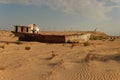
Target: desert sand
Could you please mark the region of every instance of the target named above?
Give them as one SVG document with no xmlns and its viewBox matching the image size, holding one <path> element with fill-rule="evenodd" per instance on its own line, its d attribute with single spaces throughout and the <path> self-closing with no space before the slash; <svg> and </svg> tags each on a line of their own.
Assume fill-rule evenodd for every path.
<svg viewBox="0 0 120 80">
<path fill-rule="evenodd" d="M 76 44 L 64 43 L 58 44 L 35 42 L 29 42 L 25 41 L 19 42 L 17 37 L 13 37 L 15 36 L 9 31 L 0 31 L 0 80 L 120 80 L 120 40 L 119 38 L 114 40 L 115 41 L 103 40 L 91 40 L 89 41 L 90 45 L 86 46 L 83 44 Z"/>
</svg>

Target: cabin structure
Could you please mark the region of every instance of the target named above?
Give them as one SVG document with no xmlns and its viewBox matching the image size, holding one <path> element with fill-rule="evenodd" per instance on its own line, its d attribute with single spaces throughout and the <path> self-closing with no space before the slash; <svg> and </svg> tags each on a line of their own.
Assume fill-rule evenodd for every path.
<svg viewBox="0 0 120 80">
<path fill-rule="evenodd" d="M 14 26 L 15 30 L 13 31 L 17 32 L 28 33 L 31 31 L 30 27 L 26 26 L 22 26 L 16 25 Z"/>
<path fill-rule="evenodd" d="M 90 37 L 90 35 L 86 34 L 80 35 L 82 34 L 78 34 L 64 35 L 66 34 L 62 35 L 56 34 L 58 35 L 52 34 L 47 34 L 33 33 L 35 32 L 31 33 L 31 27 L 27 26 L 14 26 L 15 29 L 14 29 L 13 33 L 17 36 L 18 36 L 20 41 L 35 41 L 49 43 L 69 43 L 67 42 L 74 43 L 79 43 L 88 41 Z"/>
</svg>

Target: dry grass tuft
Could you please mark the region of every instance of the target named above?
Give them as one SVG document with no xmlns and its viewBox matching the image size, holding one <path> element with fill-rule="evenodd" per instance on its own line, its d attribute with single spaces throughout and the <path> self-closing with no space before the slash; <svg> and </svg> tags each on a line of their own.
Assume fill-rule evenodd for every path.
<svg viewBox="0 0 120 80">
<path fill-rule="evenodd" d="M 51 51 L 52 55 L 54 52 L 55 51 Z"/>
<path fill-rule="evenodd" d="M 57 55 L 53 53 L 52 56 L 53 58 Z"/>
<path fill-rule="evenodd" d="M 23 44 L 23 42 L 22 42 L 18 40 L 19 41 L 14 42 L 17 44 Z"/>
<path fill-rule="evenodd" d="M 58 55 L 53 53 L 52 52 L 51 59 L 52 59 Z"/>
<path fill-rule="evenodd" d="M 64 60 L 62 58 L 61 60 L 55 63 L 50 63 L 51 66 L 61 66 L 64 62 Z"/>
<path fill-rule="evenodd" d="M 62 58 L 59 62 L 59 65 L 61 65 L 65 62 L 64 61 Z"/>
<path fill-rule="evenodd" d="M 45 59 L 50 60 L 57 56 L 57 54 L 52 53 L 50 57 Z"/>
<path fill-rule="evenodd" d="M 91 45 L 90 42 L 84 42 L 83 45 L 86 46 L 90 46 Z"/>
<path fill-rule="evenodd" d="M 89 62 L 89 61 L 94 59 L 94 54 L 92 54 L 88 53 L 85 58 L 85 62 Z"/>
<path fill-rule="evenodd" d="M 4 67 L 0 67 L 0 70 L 5 70 L 5 68 Z"/>
<path fill-rule="evenodd" d="M 8 45 L 11 43 L 7 42 L 5 43 Z"/>
<path fill-rule="evenodd" d="M 72 43 L 70 47 L 71 48 L 72 48 L 78 45 L 77 43 Z"/>
<path fill-rule="evenodd" d="M 1 45 L 0 48 L 4 49 L 5 47 L 5 45 Z"/>
<path fill-rule="evenodd" d="M 110 37 L 109 41 L 115 41 L 116 38 L 114 37 Z"/>
<path fill-rule="evenodd" d="M 91 35 L 90 40 L 106 40 L 108 38 L 105 36 L 92 36 Z"/>
<path fill-rule="evenodd" d="M 28 46 L 24 48 L 26 49 L 24 50 L 30 50 L 32 48 Z"/>
</svg>

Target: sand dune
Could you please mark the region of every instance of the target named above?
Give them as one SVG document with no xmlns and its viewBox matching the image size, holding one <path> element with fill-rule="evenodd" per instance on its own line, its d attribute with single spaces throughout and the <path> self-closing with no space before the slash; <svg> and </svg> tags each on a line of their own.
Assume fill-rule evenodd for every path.
<svg viewBox="0 0 120 80">
<path fill-rule="evenodd" d="M 67 44 L 61 43 L 63 44 L 54 44 L 35 42 L 22 42 L 18 43 L 18 38 L 13 36 L 12 37 L 10 32 L 4 33 L 6 32 L 3 33 L 7 36 L 1 35 L 0 38 L 0 80 L 120 80 L 120 39 L 116 39 L 115 41 L 104 41 L 98 40 L 94 41 L 90 41 L 91 45 L 87 46 L 85 46 L 82 44 L 72 44 L 67 43 Z M 92 55 L 92 57 L 87 57 L 88 53 Z M 28 48 L 30 49 L 26 49 L 26 47 Z M 87 58 L 87 62 L 86 60 Z"/>
</svg>

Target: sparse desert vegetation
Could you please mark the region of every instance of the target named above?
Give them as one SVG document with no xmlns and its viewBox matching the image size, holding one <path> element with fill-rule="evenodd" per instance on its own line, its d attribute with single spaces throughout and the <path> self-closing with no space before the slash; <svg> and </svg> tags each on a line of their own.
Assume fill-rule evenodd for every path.
<svg viewBox="0 0 120 80">
<path fill-rule="evenodd" d="M 99 40 L 108 39 L 106 37 L 102 36 L 91 36 L 90 40 Z"/>
<path fill-rule="evenodd" d="M 83 45 L 86 46 L 90 46 L 91 44 L 91 43 L 87 41 L 88 42 L 84 42 Z"/>
<path fill-rule="evenodd" d="M 27 47 L 26 45 L 25 50 L 30 50 L 32 48 L 28 46 Z"/>
<path fill-rule="evenodd" d="M 0 67 L 0 71 L 2 70 L 6 70 L 5 69 L 4 67 Z"/>
<path fill-rule="evenodd" d="M 100 37 L 94 37 L 93 39 L 86 42 L 80 43 L 53 43 L 47 43 L 35 42 L 31 41 L 31 42 L 24 41 L 19 41 L 17 37 L 9 36 L 11 35 L 8 35 L 12 33 L 4 31 L 0 37 L 0 80 L 119 80 L 120 78 L 120 38 L 112 36 L 112 38 L 110 39 L 111 36 L 109 36 L 99 32 L 98 34 L 97 32 L 91 33 L 95 36 L 99 36 Z M 50 34 L 50 32 L 40 32 L 43 34 Z M 56 33 L 54 34 L 59 34 L 56 32 L 51 32 L 51 34 Z M 66 32 L 62 33 L 60 34 L 70 34 Z"/>
<path fill-rule="evenodd" d="M 1 45 L 0 48 L 4 49 L 5 47 L 5 45 Z"/>
<path fill-rule="evenodd" d="M 19 45 L 19 44 L 23 44 L 23 42 L 19 40 L 18 39 L 15 43 Z"/>
</svg>

